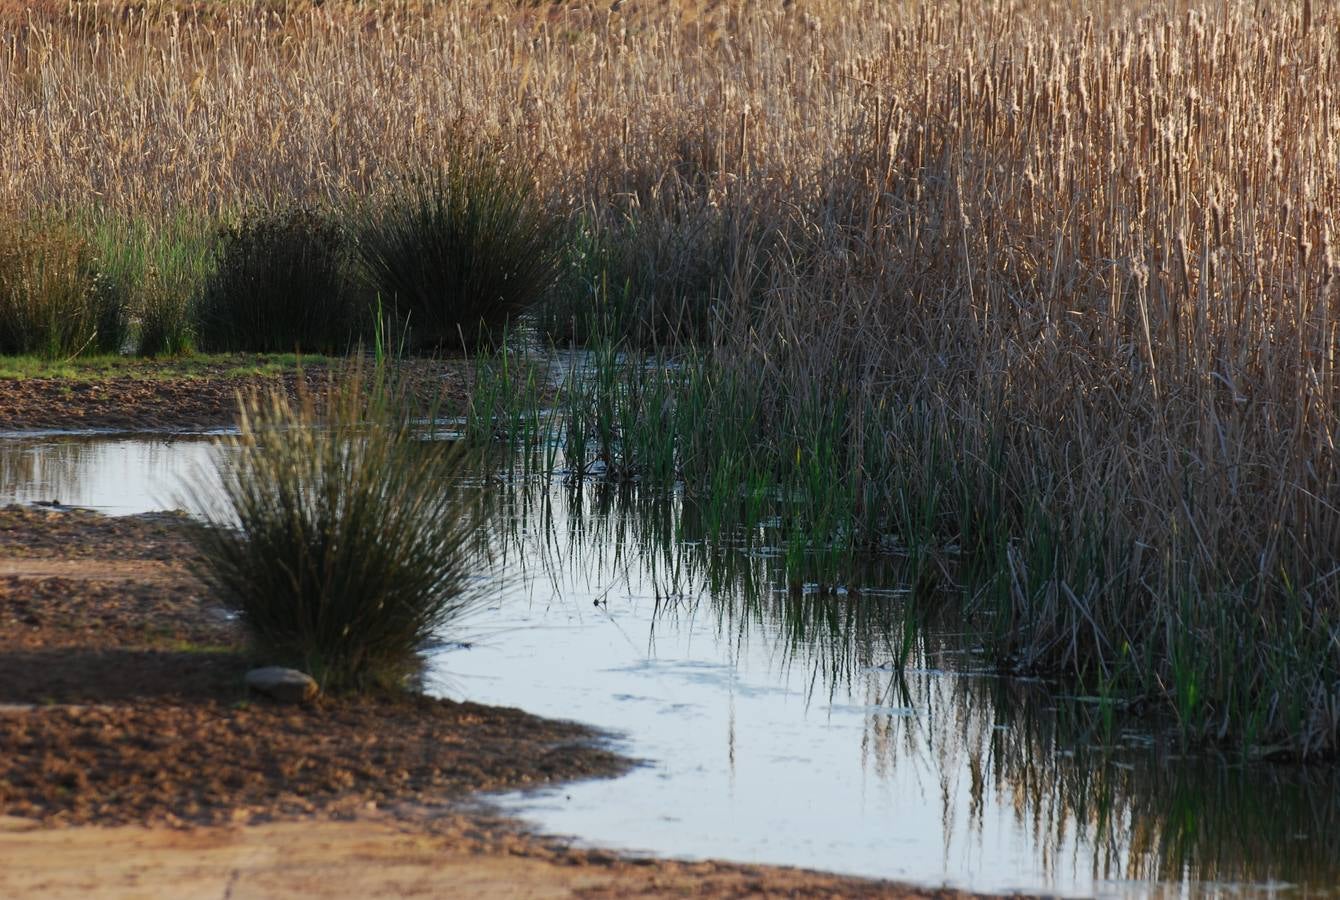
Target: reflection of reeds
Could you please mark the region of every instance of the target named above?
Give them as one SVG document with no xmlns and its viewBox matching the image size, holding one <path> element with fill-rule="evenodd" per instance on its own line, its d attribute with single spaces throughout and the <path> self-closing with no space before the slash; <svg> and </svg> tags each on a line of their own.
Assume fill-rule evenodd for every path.
<svg viewBox="0 0 1340 900">
<path fill-rule="evenodd" d="M 0 484 L 7 490 L 19 491 L 37 481 L 37 468 L 36 459 L 27 444 L 8 440 L 0 440 Z"/>
<path fill-rule="evenodd" d="M 677 492 L 587 480 L 554 491 L 548 480 L 504 486 L 495 499 L 507 510 L 508 544 L 534 547 L 551 573 L 584 573 L 616 598 L 621 580 L 656 593 L 654 629 L 710 620 L 732 647 L 760 646 L 785 678 L 795 670 L 818 696 L 867 704 L 862 763 L 879 778 L 921 780 L 926 798 L 941 798 L 945 841 L 969 840 L 985 828 L 988 806 L 1004 807 L 1031 839 L 1044 871 L 1060 876 L 1143 881 L 1285 881 L 1325 887 L 1340 877 L 1340 795 L 1334 771 L 1262 765 L 1232 765 L 1214 757 L 1177 757 L 1178 743 L 1164 729 L 1154 737 L 1124 734 L 1103 717 L 1102 703 L 1058 698 L 1055 685 L 997 678 L 973 671 L 961 622 L 910 609 L 902 593 L 871 590 L 893 586 L 906 574 L 897 566 L 876 562 L 851 570 L 845 594 L 809 583 L 808 590 L 791 590 L 786 558 L 774 552 L 770 529 L 709 522 L 702 507 Z M 1093 871 L 1065 872 L 1074 845 L 1086 847 Z M 905 640 L 907 669 L 897 671 Z"/>
<path fill-rule="evenodd" d="M 62 500 L 71 501 L 78 493 L 85 467 L 87 451 L 97 453 L 97 445 L 82 442 L 62 444 L 58 453 L 36 447 L 31 441 L 0 440 L 0 485 L 18 495 L 30 494 L 37 484 L 43 485 L 43 496 L 32 498 L 43 501 Z"/>
<path fill-rule="evenodd" d="M 474 493 L 460 484 L 469 462 L 461 446 L 422 440 L 405 392 L 383 368 L 369 374 L 356 368 L 316 396 L 306 391 L 295 405 L 280 393 L 252 397 L 244 402 L 240 436 L 227 441 L 232 459 L 220 474 L 227 508 L 193 533 L 203 558 L 201 575 L 243 614 L 244 621 L 262 651 L 303 666 L 331 689 L 400 684 L 418 668 L 418 653 L 481 600 L 478 547 L 484 520 Z M 208 496 L 195 506 L 212 510 Z"/>
<path fill-rule="evenodd" d="M 941 770 L 980 773 L 970 784 L 978 810 L 987 791 L 1013 808 L 1017 822 L 1031 830 L 1050 866 L 1068 865 L 1069 860 L 1054 857 L 1062 842 L 1074 838 L 1094 848 L 1094 878 L 1168 881 L 1176 884 L 1185 880 L 1260 883 L 1286 881 L 1316 888 L 1333 885 L 1340 876 L 1340 788 L 1334 770 L 1261 764 L 1233 765 L 1222 759 L 1178 755 L 1176 742 L 1108 744 L 1097 716 L 1081 716 L 1082 707 L 1062 704 L 1058 713 L 1055 698 L 1039 685 L 1010 684 L 990 678 L 920 678 L 913 680 L 911 689 L 914 706 L 957 709 L 958 716 L 889 720 L 885 726 L 907 743 L 901 748 L 888 744 L 889 759 L 910 751 L 936 754 Z"/>
<path fill-rule="evenodd" d="M 912 767 L 927 784 L 929 797 L 942 797 L 945 837 L 980 832 L 989 800 L 1012 811 L 1015 823 L 1029 834 L 1044 870 L 1059 875 L 1076 862 L 1064 852 L 1073 843 L 1088 847 L 1092 870 L 1072 873 L 1081 879 L 1186 882 L 1288 883 L 1327 889 L 1340 879 L 1340 777 L 1333 769 L 1234 763 L 1216 756 L 1183 755 L 1177 739 L 1165 729 L 1154 737 L 1108 733 L 1099 710 L 1055 696 L 1055 686 L 968 675 L 912 673 L 903 678 L 903 703 L 916 711 L 910 717 L 872 709 L 867 718 L 863 757 L 874 771 L 889 774 L 897 767 Z M 864 688 L 870 702 L 886 702 L 888 678 L 867 677 Z M 966 793 L 966 808 L 953 795 Z"/>
<path fill-rule="evenodd" d="M 852 590 L 829 583 L 789 586 L 786 559 L 768 552 L 766 528 L 752 535 L 736 529 L 725 543 L 712 534 L 713 524 L 694 503 L 675 493 L 604 482 L 575 481 L 563 489 L 559 503 L 544 490 L 514 485 L 500 488 L 497 502 L 507 505 L 511 542 L 533 542 L 551 571 L 598 572 L 643 580 L 656 597 L 656 619 L 667 624 L 680 617 L 696 619 L 707 613 L 721 632 L 739 643 L 766 639 L 780 670 L 802 669 L 812 689 L 829 695 L 849 687 L 864 668 L 893 666 L 926 651 L 924 631 L 897 591 L 881 590 L 863 594 L 857 585 L 884 586 L 897 583 L 897 569 L 880 560 L 866 560 L 850 573 Z"/>
<path fill-rule="evenodd" d="M 68 435 L 51 435 L 39 438 L 19 437 L 0 439 L 0 489 L 38 501 L 56 501 L 76 505 L 93 501 L 87 499 L 91 486 L 116 479 L 124 462 L 118 448 L 114 449 L 106 436 Z M 134 448 L 133 465 L 142 466 L 146 472 L 159 472 L 167 466 L 173 453 L 164 443 L 146 441 Z M 153 502 L 153 498 L 145 497 L 144 501 Z"/>
</svg>

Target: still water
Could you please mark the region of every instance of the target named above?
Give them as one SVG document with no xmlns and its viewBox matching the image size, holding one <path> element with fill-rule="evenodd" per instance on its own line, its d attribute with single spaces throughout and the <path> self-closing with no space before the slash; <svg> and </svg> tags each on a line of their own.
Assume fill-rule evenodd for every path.
<svg viewBox="0 0 1340 900">
<path fill-rule="evenodd" d="M 92 435 L 55 432 L 21 437 L 0 432 L 0 503 L 50 503 L 90 507 L 115 516 L 176 508 L 185 487 L 193 481 L 216 483 L 215 464 L 218 453 L 208 434 L 142 435 L 112 433 Z"/>
<path fill-rule="evenodd" d="M 978 890 L 1043 892 L 1073 896 L 1340 896 L 1340 778 L 1334 768 L 1251 765 L 1186 752 L 1142 723 L 1106 722 L 1091 704 L 1062 696 L 1049 684 L 991 677 L 962 628 L 940 621 L 905 630 L 896 560 L 874 561 L 836 589 L 785 583 L 765 532 L 710 543 L 692 507 L 676 496 L 647 497 L 594 484 L 494 487 L 502 515 L 495 550 L 505 581 L 465 628 L 467 645 L 438 653 L 431 661 L 428 684 L 437 693 L 595 724 L 617 733 L 620 750 L 645 762 L 628 776 L 500 797 L 498 803 L 546 830 L 600 845 L 677 856 L 771 862 Z M 121 514 L 175 506 L 185 478 L 209 478 L 218 452 L 202 438 L 48 435 L 0 440 L 0 503 L 56 500 Z M 906 677 L 896 676 L 894 661 L 906 653 Z"/>
</svg>

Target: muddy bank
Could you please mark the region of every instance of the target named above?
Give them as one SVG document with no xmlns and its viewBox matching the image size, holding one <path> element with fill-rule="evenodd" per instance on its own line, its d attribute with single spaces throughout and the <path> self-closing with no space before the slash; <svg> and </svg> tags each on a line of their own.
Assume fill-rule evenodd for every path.
<svg viewBox="0 0 1340 900">
<path fill-rule="evenodd" d="M 68 382 L 62 379 L 40 378 L 7 381 L 0 385 L 0 428 L 7 430 L 41 429 L 62 430 L 93 429 L 124 430 L 208 429 L 231 426 L 237 413 L 236 393 L 256 388 L 282 384 L 291 391 L 294 377 L 286 376 L 270 379 L 224 377 L 194 381 L 162 381 L 120 376 L 97 382 Z"/>
<path fill-rule="evenodd" d="M 442 800 L 478 791 L 619 773 L 629 764 L 599 745 L 599 734 L 578 725 L 541 719 L 522 712 L 404 694 L 373 697 L 326 697 L 303 707 L 279 706 L 247 695 L 241 681 L 246 669 L 264 662 L 251 656 L 235 617 L 212 602 L 190 572 L 191 552 L 184 538 L 185 520 L 174 516 L 108 518 L 84 511 L 12 507 L 0 511 L 0 805 L 9 815 L 78 823 L 253 821 L 278 815 L 347 811 L 427 794 Z M 101 578 L 105 563 L 115 564 L 115 578 Z"/>
<path fill-rule="evenodd" d="M 193 360 L 190 364 L 139 362 L 129 374 L 116 370 L 110 373 L 91 371 L 74 378 L 44 376 L 0 379 L 0 431 L 97 429 L 137 431 L 174 430 L 204 430 L 234 426 L 238 410 L 237 396 L 280 387 L 292 396 L 300 380 L 319 386 L 330 376 L 331 366 L 324 363 L 304 366 L 301 372 L 290 366 L 287 371 L 252 371 L 246 360 L 230 359 L 216 362 Z M 457 414 L 463 409 L 471 372 L 468 362 L 460 360 L 410 360 L 401 362 L 398 369 L 411 377 L 426 400 L 436 402 L 445 414 Z"/>
</svg>

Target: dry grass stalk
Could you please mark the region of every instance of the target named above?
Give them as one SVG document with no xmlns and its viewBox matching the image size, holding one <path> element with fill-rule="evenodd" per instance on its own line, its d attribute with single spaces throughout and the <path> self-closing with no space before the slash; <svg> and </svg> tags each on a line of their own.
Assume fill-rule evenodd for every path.
<svg viewBox="0 0 1340 900">
<path fill-rule="evenodd" d="M 288 8 L 241 4 L 206 13 L 88 3 L 17 16 L 0 51 L 0 109 L 9 130 L 0 159 L 0 195 L 26 207 L 221 208 L 270 199 L 329 200 L 378 191 L 388 174 L 444 156 L 463 133 L 483 135 L 523 162 L 553 206 L 582 211 L 597 234 L 617 236 L 657 278 L 693 280 L 706 257 L 724 363 L 768 367 L 784 404 L 797 383 L 844 384 L 870 405 L 921 410 L 918 427 L 883 434 L 884 496 L 929 490 L 895 462 L 914 459 L 931 438 L 955 449 L 954 472 L 997 458 L 1005 529 L 1042 519 L 1070 549 L 1096 529 L 1096 550 L 1044 559 L 1013 545 L 1009 607 L 1020 623 L 1010 652 L 1028 664 L 1103 678 L 1130 647 L 1154 649 L 1126 661 L 1171 698 L 1191 680 L 1202 686 L 1175 705 L 1207 732 L 1245 732 L 1308 754 L 1340 747 L 1340 614 L 1340 502 L 1335 223 L 1340 214 L 1337 18 L 1328 7 L 1258 12 L 1259 3 L 1103 4 L 1075 25 L 1073 3 L 1033 3 L 1027 12 L 971 1 L 945 11 L 910 2 L 829 0 L 764 8 L 627 2 L 618 13 L 559 4 Z M 1174 662 L 1181 648 L 1207 645 L 1199 660 Z"/>
</svg>

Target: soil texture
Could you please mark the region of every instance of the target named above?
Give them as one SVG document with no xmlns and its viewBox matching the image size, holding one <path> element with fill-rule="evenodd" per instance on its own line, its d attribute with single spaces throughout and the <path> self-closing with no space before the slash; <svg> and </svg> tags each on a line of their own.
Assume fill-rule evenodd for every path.
<svg viewBox="0 0 1340 900">
<path fill-rule="evenodd" d="M 0 810 L 9 815 L 74 823 L 231 822 L 316 812 L 343 812 L 425 795 L 444 801 L 467 793 L 618 773 L 629 764 L 599 745 L 599 735 L 578 725 L 541 719 L 518 711 L 412 695 L 325 697 L 302 707 L 282 706 L 246 694 L 242 675 L 263 661 L 250 656 L 235 615 L 211 602 L 188 568 L 191 558 L 183 517 L 167 515 L 109 518 L 82 510 L 11 507 L 0 510 L 0 779 Z M 80 577 L 98 570 L 101 556 L 114 559 L 122 578 Z M 51 561 L 63 563 L 66 575 L 44 574 Z"/>
<path fill-rule="evenodd" d="M 135 374 L 118 374 L 80 379 L 50 377 L 0 379 L 0 431 L 53 430 L 184 431 L 226 428 L 236 424 L 239 395 L 279 388 L 293 396 L 301 379 L 312 385 L 321 384 L 330 372 L 327 365 L 316 365 L 275 374 L 247 374 L 233 361 L 217 363 L 194 362 L 189 377 L 156 374 L 151 367 Z M 400 363 L 400 370 L 409 373 L 426 399 L 437 403 L 444 413 L 459 413 L 470 382 L 470 366 L 458 360 L 410 360 Z"/>
</svg>

